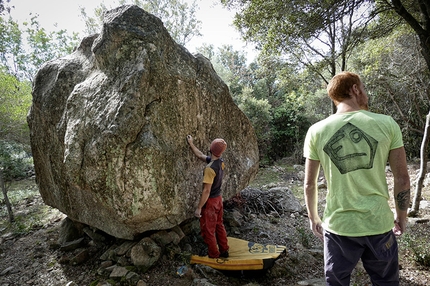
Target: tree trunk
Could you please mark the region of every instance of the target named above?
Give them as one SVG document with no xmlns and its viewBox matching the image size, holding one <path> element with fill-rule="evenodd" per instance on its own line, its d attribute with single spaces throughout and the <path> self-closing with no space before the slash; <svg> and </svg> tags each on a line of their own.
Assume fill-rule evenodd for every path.
<svg viewBox="0 0 430 286">
<path fill-rule="evenodd" d="M 417 2 L 416 6 L 420 11 L 421 18 L 416 18 L 407 10 L 402 2 L 406 3 L 409 1 L 395 0 L 391 0 L 391 3 L 396 13 L 405 20 L 410 27 L 415 31 L 420 40 L 420 44 L 422 48 L 421 52 L 427 64 L 428 69 L 430 70 L 430 31 L 429 29 L 430 25 L 428 24 L 430 20 L 429 7 L 428 0 L 419 0 L 415 2 Z"/>
<path fill-rule="evenodd" d="M 8 198 L 7 194 L 7 190 L 4 182 L 3 175 L 2 171 L 0 169 L 0 187 L 1 187 L 5 202 L 9 216 L 9 221 L 11 224 L 14 220 L 14 217 L 11 204 Z"/>
<path fill-rule="evenodd" d="M 429 142 L 429 137 L 428 133 L 430 126 L 430 110 L 426 117 L 426 121 L 425 125 L 423 138 L 420 151 L 420 171 L 416 185 L 414 197 L 412 204 L 412 207 L 408 215 L 412 217 L 417 215 L 419 211 L 419 206 L 421 198 L 422 191 L 424 179 L 427 172 L 427 149 Z"/>
</svg>

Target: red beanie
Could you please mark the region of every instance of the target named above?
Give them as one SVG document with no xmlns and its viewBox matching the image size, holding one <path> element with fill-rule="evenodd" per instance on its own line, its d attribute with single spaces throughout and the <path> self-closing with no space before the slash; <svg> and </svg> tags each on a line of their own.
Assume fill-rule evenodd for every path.
<svg viewBox="0 0 430 286">
<path fill-rule="evenodd" d="M 220 157 L 222 153 L 226 150 L 227 144 L 223 139 L 219 138 L 213 140 L 210 147 L 210 150 L 213 155 L 217 157 Z"/>
</svg>

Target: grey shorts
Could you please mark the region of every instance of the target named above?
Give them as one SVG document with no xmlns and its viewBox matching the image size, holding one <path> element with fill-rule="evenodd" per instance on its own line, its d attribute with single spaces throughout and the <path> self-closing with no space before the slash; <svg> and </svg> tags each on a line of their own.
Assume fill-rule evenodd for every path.
<svg viewBox="0 0 430 286">
<path fill-rule="evenodd" d="M 358 237 L 350 237 L 337 235 L 324 230 L 324 252 L 326 285 L 334 286 L 335 285 L 349 285 L 351 273 L 357 264 L 360 258 L 366 271 L 369 275 L 373 285 L 384 286 L 395 286 L 399 284 L 398 247 L 396 238 L 392 231 L 383 234 L 377 235 Z"/>
</svg>

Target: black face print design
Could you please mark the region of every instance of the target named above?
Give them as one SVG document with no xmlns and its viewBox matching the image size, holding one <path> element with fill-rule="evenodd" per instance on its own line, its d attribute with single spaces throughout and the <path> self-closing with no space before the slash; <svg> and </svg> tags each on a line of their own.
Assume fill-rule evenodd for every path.
<svg viewBox="0 0 430 286">
<path fill-rule="evenodd" d="M 351 123 L 347 123 L 334 134 L 323 148 L 324 152 L 327 154 L 338 169 L 341 174 L 345 174 L 349 172 L 361 169 L 369 169 L 373 167 L 373 163 L 378 143 L 375 139 Z"/>
</svg>

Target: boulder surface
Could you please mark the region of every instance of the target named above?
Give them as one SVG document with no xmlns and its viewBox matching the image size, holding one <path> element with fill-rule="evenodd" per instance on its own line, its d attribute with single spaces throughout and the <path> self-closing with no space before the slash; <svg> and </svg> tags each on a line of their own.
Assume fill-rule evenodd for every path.
<svg viewBox="0 0 430 286">
<path fill-rule="evenodd" d="M 160 19 L 133 5 L 127 5 L 106 12 L 102 32 L 85 38 L 71 55 L 45 63 L 39 70 L 34 80 L 32 105 L 28 117 L 36 178 L 44 202 L 66 214 L 72 220 L 92 226 L 118 238 L 131 239 L 146 231 L 169 229 L 192 217 L 202 189 L 202 171 L 205 165 L 194 156 L 186 141 L 186 135 L 191 134 L 197 147 L 206 152 L 212 140 L 219 137 L 224 138 L 229 146 L 223 155 L 227 167 L 222 188 L 224 199 L 228 199 L 245 188 L 257 173 L 259 156 L 256 137 L 250 122 L 233 101 L 226 85 L 215 72 L 209 60 L 201 55 L 192 55 L 183 47 L 173 41 Z"/>
</svg>

